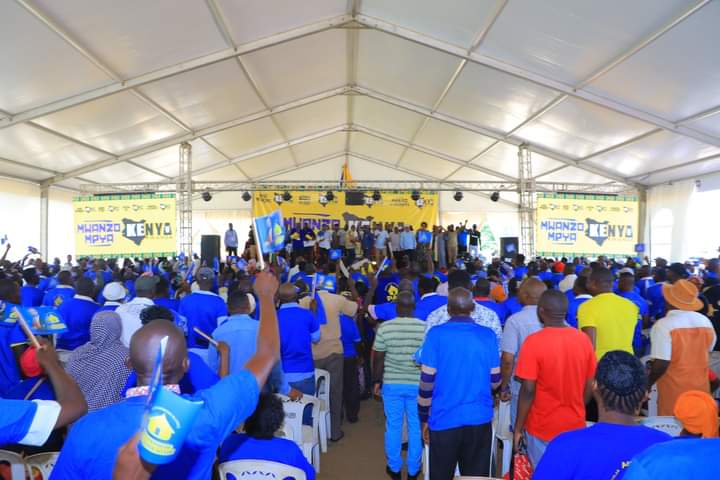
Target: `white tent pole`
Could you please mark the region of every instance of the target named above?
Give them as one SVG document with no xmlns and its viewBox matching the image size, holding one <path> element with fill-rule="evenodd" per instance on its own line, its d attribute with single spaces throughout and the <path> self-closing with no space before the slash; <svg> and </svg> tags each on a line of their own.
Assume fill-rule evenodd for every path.
<svg viewBox="0 0 720 480">
<path fill-rule="evenodd" d="M 49 243 L 48 239 L 49 217 L 49 187 L 43 185 L 40 189 L 40 250 L 46 261 L 50 260 L 48 256 L 48 247 Z"/>
</svg>

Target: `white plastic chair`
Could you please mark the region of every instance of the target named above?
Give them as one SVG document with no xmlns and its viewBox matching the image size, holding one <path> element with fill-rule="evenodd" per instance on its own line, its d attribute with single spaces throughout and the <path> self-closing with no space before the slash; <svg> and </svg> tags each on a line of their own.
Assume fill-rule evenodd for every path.
<svg viewBox="0 0 720 480">
<path fill-rule="evenodd" d="M 5 450 L 0 450 L 0 461 L 6 462 L 10 464 L 11 474 L 11 480 L 26 480 L 26 464 L 22 456 L 14 452 L 9 451 Z"/>
<path fill-rule="evenodd" d="M 260 460 L 235 460 L 219 464 L 218 468 L 221 480 L 227 480 L 231 478 L 247 480 L 266 480 L 269 478 L 288 480 L 306 480 L 305 472 L 298 468 L 280 463 L 276 462 Z"/>
<path fill-rule="evenodd" d="M 274 436 L 279 438 L 283 438 L 292 441 L 294 440 L 293 431 L 292 427 L 287 423 L 289 422 L 284 422 L 282 426 L 276 431 Z"/>
<path fill-rule="evenodd" d="M 316 395 L 320 402 L 320 413 L 319 430 L 321 450 L 325 454 L 327 451 L 327 442 L 331 431 L 330 398 L 330 375 L 328 371 L 321 369 L 315 369 Z"/>
<path fill-rule="evenodd" d="M 648 417 L 656 417 L 658 412 L 658 395 L 657 384 L 652 385 L 647 403 L 648 403 L 648 409 L 642 409 L 641 413 Z M 640 359 L 644 367 L 647 367 L 647 363 L 653 358 L 649 356 L 645 356 Z"/>
<path fill-rule="evenodd" d="M 320 471 L 320 448 L 318 434 L 319 411 L 320 401 L 315 397 L 308 395 L 304 395 L 302 399 L 298 401 L 294 401 L 287 397 L 282 395 L 278 395 L 283 402 L 283 407 L 285 414 L 285 422 L 292 430 L 293 441 L 301 448 L 306 458 L 313 466 L 318 474 Z M 307 405 L 311 408 L 312 420 L 312 426 L 303 425 L 303 413 Z"/>
<path fill-rule="evenodd" d="M 509 471 L 512 454 L 513 435 L 510 430 L 511 414 L 511 401 L 499 402 L 496 418 L 497 420 L 494 426 L 494 437 L 493 446 L 498 441 L 502 442 L 503 448 L 501 474 L 497 476 L 503 477 Z"/>
<path fill-rule="evenodd" d="M 59 456 L 59 452 L 50 452 L 46 453 L 42 453 L 29 456 L 24 459 L 30 472 L 30 477 L 34 480 L 48 480 Z"/>
<path fill-rule="evenodd" d="M 641 424 L 647 427 L 662 431 L 673 437 L 679 436 L 683 428 L 681 423 L 673 416 L 654 416 L 642 420 Z"/>
</svg>

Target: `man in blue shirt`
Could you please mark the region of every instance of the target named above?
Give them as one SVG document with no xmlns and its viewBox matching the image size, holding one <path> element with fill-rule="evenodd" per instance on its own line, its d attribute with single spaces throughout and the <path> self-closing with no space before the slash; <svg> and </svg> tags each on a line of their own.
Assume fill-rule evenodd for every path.
<svg viewBox="0 0 720 480">
<path fill-rule="evenodd" d="M 584 275 L 580 275 L 576 279 L 572 290 L 573 294 L 573 298 L 569 300 L 568 308 L 566 316 L 566 320 L 567 324 L 575 328 L 578 328 L 578 322 L 577 315 L 579 307 L 586 301 L 592 298 L 587 285 L 588 277 Z"/>
<path fill-rule="evenodd" d="M 551 441 L 538 465 L 533 478 L 560 480 L 621 478 L 633 457 L 654 444 L 671 440 L 669 435 L 661 431 L 639 425 L 635 421 L 647 392 L 647 376 L 641 362 L 631 354 L 623 351 L 612 351 L 605 354 L 597 366 L 596 381 L 593 387 L 593 395 L 598 404 L 599 422 L 587 428 L 562 433 Z"/>
<path fill-rule="evenodd" d="M 292 388 L 309 395 L 315 395 L 315 368 L 312 353 L 312 343 L 317 343 L 320 339 L 320 325 L 316 316 L 312 311 L 300 307 L 297 301 L 297 293 L 294 285 L 287 283 L 280 286 L 278 298 L 279 297 L 280 307 L 278 311 L 278 321 L 280 334 L 282 367 L 288 382 Z"/>
<path fill-rule="evenodd" d="M 34 446 L 41 446 L 45 443 L 53 430 L 67 425 L 75 421 L 87 412 L 87 406 L 84 396 L 74 380 L 65 371 L 60 363 L 56 352 L 52 344 L 40 338 L 41 348 L 36 353 L 37 360 L 47 376 L 53 388 L 56 401 L 38 400 L 32 401 L 0 399 L 0 446 L 17 443 Z"/>
<path fill-rule="evenodd" d="M 717 455 L 720 450 L 720 439 L 684 439 L 661 443 L 651 447 L 634 457 L 623 479 L 628 480 L 674 480 L 679 478 L 688 479 L 703 479 L 718 478 L 720 474 L 720 466 Z"/>
<path fill-rule="evenodd" d="M 76 285 L 76 294 L 70 300 L 64 301 L 58 310 L 68 328 L 68 332 L 59 335 L 57 339 L 57 348 L 69 350 L 73 350 L 89 341 L 90 337 L 90 326 L 92 318 L 99 308 L 99 305 L 94 301 L 95 293 L 95 284 L 89 278 L 83 277 L 77 280 Z"/>
<path fill-rule="evenodd" d="M 21 289 L 21 305 L 25 307 L 36 307 L 42 304 L 44 293 L 38 286 L 40 281 L 35 268 L 28 268 L 23 271 L 23 276 L 24 284 Z"/>
<path fill-rule="evenodd" d="M 448 311 L 450 320 L 429 330 L 420 354 L 421 374 L 418 408 L 425 442 L 430 444 L 430 478 L 451 479 L 457 463 L 463 476 L 489 476 L 491 444 L 492 445 L 493 391 L 501 382 L 500 363 L 496 334 L 490 329 L 476 324 L 470 316 L 475 307 L 471 292 L 461 287 L 450 290 L 448 298 Z"/>
<path fill-rule="evenodd" d="M 303 255 L 307 260 L 312 261 L 313 257 L 313 248 L 315 244 L 316 236 L 315 232 L 310 226 L 309 222 L 304 222 L 303 227 L 300 232 L 301 237 L 303 242 Z"/>
<path fill-rule="evenodd" d="M 127 399 L 121 403 L 93 412 L 76 423 L 70 433 L 50 478 L 57 479 L 111 479 L 119 448 L 130 440 L 140 429 L 147 399 L 147 390 L 160 341 L 164 337 L 169 337 L 163 364 L 165 389 L 178 391 L 177 382 L 188 367 L 187 350 L 182 332 L 170 322 L 155 321 L 143 326 L 132 338 L 130 350 L 130 362 L 138 374 L 138 387 L 127 392 Z M 277 318 L 274 307 L 274 296 L 277 289 L 277 280 L 271 273 L 263 272 L 258 275 L 255 286 L 262 307 L 256 354 L 246 363 L 246 369 L 235 375 L 229 375 L 212 387 L 199 392 L 189 399 L 204 402 L 177 457 L 173 462 L 156 467 L 155 474 L 157 478 L 187 479 L 210 479 L 216 451 L 225 438 L 243 422 L 256 408 L 259 392 L 279 357 L 279 343 Z"/>
<path fill-rule="evenodd" d="M 639 317 L 633 340 L 633 346 L 636 352 L 642 354 L 644 347 L 644 341 L 642 335 L 642 331 L 643 327 L 649 327 L 649 303 L 636 291 L 635 282 L 635 276 L 631 273 L 621 273 L 618 283 L 618 295 L 631 301 L 639 308 Z"/>
<path fill-rule="evenodd" d="M 416 257 L 416 248 L 417 244 L 415 234 L 411 229 L 411 225 L 405 225 L 404 230 L 400 234 L 400 244 L 401 256 L 407 256 L 412 261 L 414 261 Z"/>
<path fill-rule="evenodd" d="M 492 310 L 496 313 L 502 326 L 504 326 L 509 314 L 505 306 L 501 303 L 495 302 L 490 296 L 491 287 L 490 282 L 487 278 L 478 278 L 475 284 L 473 291 L 475 297 L 474 299 L 476 303 Z"/>
<path fill-rule="evenodd" d="M 340 315 L 341 337 L 344 353 L 343 394 L 344 414 L 349 423 L 356 423 L 358 420 L 358 415 L 360 407 L 360 389 L 358 371 L 358 350 L 361 340 L 360 333 L 355 318 L 341 313 Z"/>
<path fill-rule="evenodd" d="M 44 296 L 42 305 L 58 308 L 64 301 L 73 297 L 75 293 L 74 287 L 72 285 L 72 275 L 70 271 L 61 271 L 57 276 L 57 286 L 47 291 Z"/>
<path fill-rule="evenodd" d="M 275 437 L 275 432 L 282 426 L 284 419 L 284 414 L 282 402 L 277 396 L 268 394 L 261 394 L 255 411 L 244 423 L 244 433 L 231 435 L 224 441 L 220 450 L 218 461 L 220 464 L 236 460 L 248 460 L 276 462 L 300 469 L 305 473 L 306 480 L 315 480 L 315 470 L 307 460 L 298 446 L 291 440 Z"/>
<path fill-rule="evenodd" d="M 188 341 L 188 348 L 196 350 L 206 350 L 209 342 L 194 332 L 195 327 L 208 334 L 214 331 L 218 325 L 218 318 L 227 316 L 227 306 L 221 297 L 211 291 L 215 280 L 215 272 L 206 266 L 199 269 L 196 279 L 199 289 L 184 297 L 180 302 L 179 313 L 187 319 Z M 206 352 L 196 351 L 200 356 L 205 356 Z"/>
<path fill-rule="evenodd" d="M 658 320 L 665 316 L 665 302 L 664 297 L 662 294 L 663 286 L 666 282 L 667 278 L 667 274 L 666 270 L 662 268 L 657 268 L 654 273 L 654 281 L 655 283 L 647 288 L 646 299 L 649 304 L 649 315 L 653 321 Z"/>
</svg>

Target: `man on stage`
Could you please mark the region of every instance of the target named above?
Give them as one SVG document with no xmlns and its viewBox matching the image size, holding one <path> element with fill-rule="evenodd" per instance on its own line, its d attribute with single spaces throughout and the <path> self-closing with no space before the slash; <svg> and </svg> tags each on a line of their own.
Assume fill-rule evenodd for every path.
<svg viewBox="0 0 720 480">
<path fill-rule="evenodd" d="M 233 224 L 229 222 L 229 227 L 224 236 L 224 241 L 228 257 L 229 256 L 237 256 L 238 240 L 237 232 L 233 228 Z"/>
</svg>

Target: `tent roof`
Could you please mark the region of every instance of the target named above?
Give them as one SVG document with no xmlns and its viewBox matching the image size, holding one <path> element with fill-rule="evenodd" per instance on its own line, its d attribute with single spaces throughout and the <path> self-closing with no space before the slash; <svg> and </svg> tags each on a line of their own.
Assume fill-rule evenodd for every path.
<svg viewBox="0 0 720 480">
<path fill-rule="evenodd" d="M 354 178 L 371 180 L 394 172 L 399 179 L 416 179 L 512 181 L 518 177 L 517 145 L 530 144 L 537 181 L 649 186 L 720 170 L 720 62 L 713 61 L 720 38 L 720 1 L 657 0 L 611 1 L 455 0 L 443 3 L 431 0 L 318 0 L 314 2 L 245 0 L 80 1 L 18 0 L 0 4 L 0 54 L 5 66 L 0 71 L 0 175 L 73 188 L 85 183 L 168 181 L 178 175 L 178 143 L 188 140 L 193 146 L 194 179 L 204 181 L 266 180 L 313 174 L 308 180 L 339 179 L 338 159 L 349 157 Z"/>
</svg>

